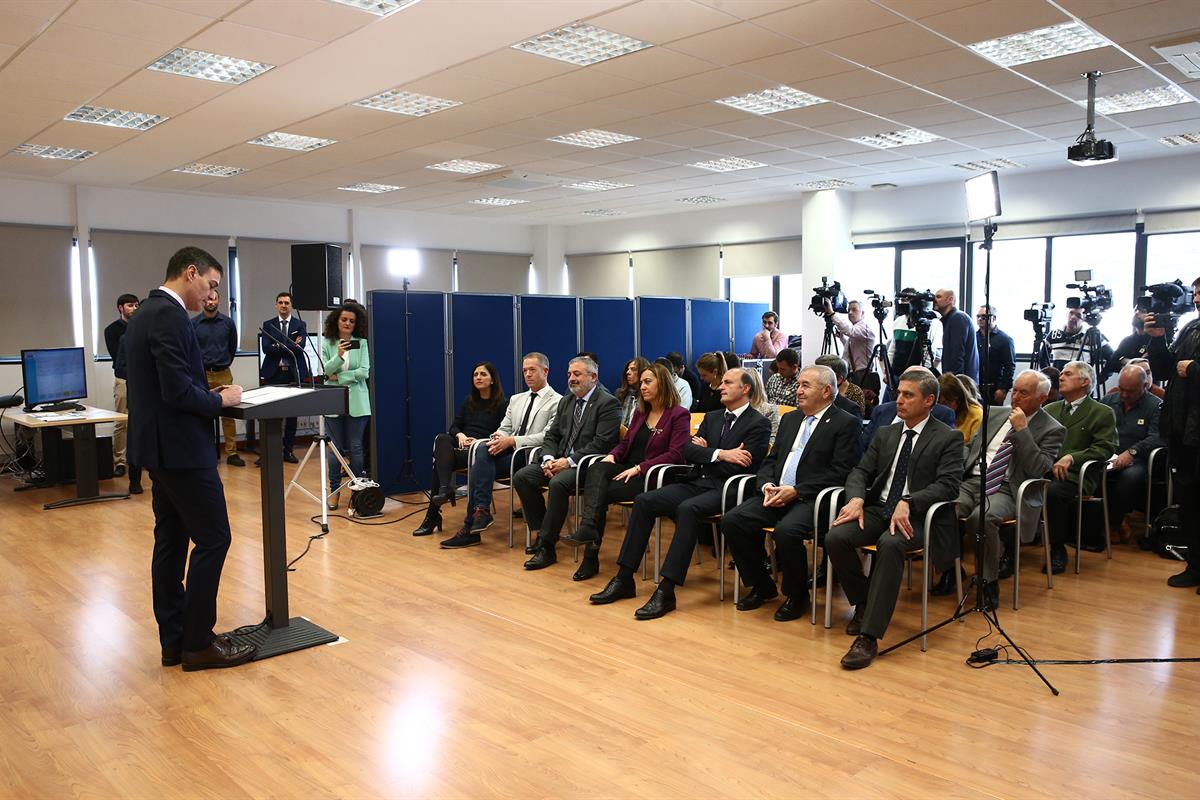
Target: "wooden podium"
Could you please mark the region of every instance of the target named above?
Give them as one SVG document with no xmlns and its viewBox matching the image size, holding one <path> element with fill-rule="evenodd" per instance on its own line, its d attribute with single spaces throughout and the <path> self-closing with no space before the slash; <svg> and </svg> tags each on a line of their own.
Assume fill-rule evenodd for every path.
<svg viewBox="0 0 1200 800">
<path fill-rule="evenodd" d="M 245 391 L 243 403 L 223 410 L 222 415 L 236 419 L 258 421 L 261 428 L 261 484 L 266 624 L 245 634 L 233 633 L 227 634 L 238 643 L 253 644 L 258 647 L 255 661 L 305 648 L 336 641 L 338 636 L 301 617 L 289 617 L 282 441 L 284 420 L 291 417 L 346 414 L 348 407 L 348 393 L 345 387 L 337 386 L 306 388 L 267 386 Z"/>
</svg>

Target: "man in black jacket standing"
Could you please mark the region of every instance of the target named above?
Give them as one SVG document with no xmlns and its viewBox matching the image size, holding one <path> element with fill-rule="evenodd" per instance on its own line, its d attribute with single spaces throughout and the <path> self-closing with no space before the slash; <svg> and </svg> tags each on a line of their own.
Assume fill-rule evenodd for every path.
<svg viewBox="0 0 1200 800">
<path fill-rule="evenodd" d="M 979 356 L 977 345 L 970 318 L 955 307 L 955 293 L 953 289 L 943 288 L 934 293 L 934 307 L 941 317 L 943 342 L 940 366 L 941 372 L 955 374 L 966 374 L 978 383 L 979 379 Z"/>
<path fill-rule="evenodd" d="M 1148 353 L 1153 373 L 1167 379 L 1166 398 L 1160 414 L 1160 433 L 1167 442 L 1171 472 L 1176 497 L 1180 499 L 1180 519 L 1191 529 L 1192 537 L 1188 550 L 1186 569 L 1168 579 L 1170 587 L 1200 587 L 1200 515 L 1200 320 L 1193 320 L 1180 331 L 1171 345 L 1166 342 L 1164 328 L 1158 327 L 1154 315 L 1149 315 L 1145 323 L 1145 330 L 1152 338 Z M 1200 277 L 1192 283 L 1193 302 L 1200 306 Z"/>
<path fill-rule="evenodd" d="M 114 409 L 119 413 L 128 414 L 126 376 L 123 363 L 119 363 L 118 356 L 121 341 L 127 330 L 128 321 L 139 306 L 139 299 L 135 294 L 123 293 L 115 300 L 118 318 L 105 327 L 104 332 L 107 353 L 112 359 L 114 374 Z M 114 424 L 113 439 L 114 477 L 122 477 L 126 472 L 126 460 L 127 422 L 118 422 Z M 141 493 L 140 480 L 139 476 L 137 491 L 132 493 Z M 131 475 L 131 490 L 134 483 Z"/>
<path fill-rule="evenodd" d="M 219 263 L 202 249 L 187 246 L 176 253 L 169 262 L 163 287 L 153 290 L 131 321 L 122 348 L 128 362 L 130 418 L 129 461 L 150 471 L 155 519 L 152 575 L 154 612 L 158 623 L 163 666 L 182 664 L 185 670 L 231 667 L 250 661 L 257 649 L 213 634 L 220 577 L 231 536 L 222 483 L 217 473 L 211 431 L 212 419 L 224 408 L 241 403 L 242 388 L 235 385 L 208 390 L 200 348 L 187 311 L 199 311 L 206 297 L 218 287 L 224 273 Z M 194 544 L 189 563 L 189 541 Z"/>
<path fill-rule="evenodd" d="M 1012 338 L 996 326 L 997 313 L 995 306 L 984 305 L 979 307 L 976 316 L 977 329 L 976 336 L 977 348 L 981 362 L 981 368 L 986 368 L 986 372 L 981 371 L 980 379 L 987 381 L 991 388 L 991 405 L 1002 406 L 1013 385 L 1016 366 L 1015 346 Z M 988 361 L 986 365 L 981 361 L 986 349 Z"/>
<path fill-rule="evenodd" d="M 300 385 L 311 378 L 305 347 L 308 335 L 305 323 L 293 314 L 292 295 L 286 291 L 278 293 L 276 300 L 277 316 L 261 323 L 260 344 L 264 357 L 260 367 L 260 382 L 265 385 Z M 293 450 L 298 423 L 295 417 L 285 419 L 283 435 L 283 460 L 290 463 L 298 463 Z"/>
</svg>

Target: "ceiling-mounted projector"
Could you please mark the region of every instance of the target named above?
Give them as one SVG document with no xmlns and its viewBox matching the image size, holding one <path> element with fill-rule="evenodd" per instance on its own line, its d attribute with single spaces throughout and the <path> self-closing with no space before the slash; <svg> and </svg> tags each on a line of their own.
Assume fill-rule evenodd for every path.
<svg viewBox="0 0 1200 800">
<path fill-rule="evenodd" d="M 1096 80 L 1103 74 L 1097 70 L 1082 74 L 1088 81 L 1087 112 L 1087 123 L 1085 131 L 1077 138 L 1076 143 L 1067 147 L 1067 157 L 1070 162 L 1079 166 L 1088 166 L 1117 161 L 1117 151 L 1115 145 L 1106 140 L 1096 138 L 1094 130 Z"/>
</svg>

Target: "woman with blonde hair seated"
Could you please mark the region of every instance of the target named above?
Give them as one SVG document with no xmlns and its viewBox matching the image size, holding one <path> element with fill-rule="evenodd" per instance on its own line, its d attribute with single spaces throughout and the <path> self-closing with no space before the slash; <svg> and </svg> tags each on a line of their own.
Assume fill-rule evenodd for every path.
<svg viewBox="0 0 1200 800">
<path fill-rule="evenodd" d="M 750 406 L 767 418 L 771 425 L 771 431 L 769 445 L 773 447 L 781 419 L 779 406 L 774 403 L 768 401 L 763 384 L 760 372 L 756 369 L 747 369 L 746 373 L 749 377 L 752 385 L 750 399 Z"/>
<path fill-rule="evenodd" d="M 945 373 L 940 378 L 940 391 L 939 402 L 954 411 L 957 430 L 962 433 L 966 443 L 970 442 L 981 426 L 983 410 L 981 404 L 971 396 L 970 392 L 956 374 Z"/>
</svg>

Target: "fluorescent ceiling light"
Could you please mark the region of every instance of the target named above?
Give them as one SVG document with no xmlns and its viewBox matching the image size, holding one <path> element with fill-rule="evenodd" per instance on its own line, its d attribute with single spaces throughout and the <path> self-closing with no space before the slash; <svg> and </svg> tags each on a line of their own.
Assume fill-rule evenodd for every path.
<svg viewBox="0 0 1200 800">
<path fill-rule="evenodd" d="M 640 137 L 632 136 L 608 131 L 593 129 L 588 129 L 549 138 L 548 141 L 556 142 L 594 149 L 639 140 Z"/>
<path fill-rule="evenodd" d="M 590 216 L 616 216 L 624 214 L 622 212 L 611 209 L 592 209 L 583 211 L 582 214 Z"/>
<path fill-rule="evenodd" d="M 231 177 L 245 172 L 245 169 L 238 167 L 217 165 L 195 162 L 173 169 L 174 172 L 199 175 L 219 177 Z"/>
<path fill-rule="evenodd" d="M 525 200 L 497 197 L 486 197 L 470 201 L 475 204 L 494 206 L 509 206 L 529 202 Z"/>
<path fill-rule="evenodd" d="M 345 186 L 338 187 L 339 190 L 360 192 L 376 194 L 380 194 L 395 191 L 405 187 L 399 186 L 365 182 L 361 182 Z"/>
<path fill-rule="evenodd" d="M 502 165 L 494 164 L 463 159 L 457 159 L 427 166 L 426 168 L 443 171 L 467 174 L 472 174 L 490 171 L 495 169 L 499 169 Z"/>
<path fill-rule="evenodd" d="M 851 138 L 850 141 L 882 149 L 888 149 L 903 146 L 928 143 L 941 139 L 940 136 L 914 128 L 902 130 Z"/>
<path fill-rule="evenodd" d="M 180 47 L 171 51 L 147 67 L 151 70 L 217 82 L 236 85 L 243 83 L 275 67 L 274 65 Z"/>
<path fill-rule="evenodd" d="M 576 189 L 586 191 L 605 191 L 624 188 L 630 188 L 632 184 L 623 183 L 606 180 L 590 180 L 568 184 L 567 183 L 566 188 Z"/>
<path fill-rule="evenodd" d="M 703 195 L 697 196 L 681 198 L 677 198 L 678 202 L 697 205 L 702 205 L 723 202 L 725 199 L 712 196 Z"/>
<path fill-rule="evenodd" d="M 1095 113 L 1106 115 L 1118 114 L 1168 106 L 1195 101 L 1190 95 L 1172 84 L 1158 87 L 1138 90 L 1095 98 Z M 1086 101 L 1078 101 L 1082 105 L 1086 105 Z"/>
<path fill-rule="evenodd" d="M 1186 146 L 1191 145 L 1200 144 L 1200 132 L 1191 132 L 1162 137 L 1158 141 L 1163 144 L 1170 147 Z"/>
<path fill-rule="evenodd" d="M 336 143 L 336 140 L 319 138 L 281 132 L 273 132 L 251 139 L 246 143 L 297 151 L 312 151 Z"/>
<path fill-rule="evenodd" d="M 953 164 L 954 167 L 970 172 L 979 172 L 1004 169 L 1021 168 L 1025 166 L 1017 162 L 1001 158 L 965 162 Z"/>
<path fill-rule="evenodd" d="M 692 163 L 688 166 L 691 166 L 715 172 L 726 172 L 759 168 L 769 166 L 765 163 L 734 157 L 729 157 L 710 161 Z"/>
<path fill-rule="evenodd" d="M 462 102 L 393 89 L 381 93 L 353 103 L 356 106 L 416 117 L 424 116 L 461 105 Z"/>
<path fill-rule="evenodd" d="M 385 17 L 419 1 L 417 0 L 331 0 L 334 2 L 371 13 L 381 17 Z"/>
<path fill-rule="evenodd" d="M 85 105 L 81 105 L 64 117 L 65 120 L 74 121 L 142 131 L 147 130 L 167 120 L 169 117 L 138 112 Z"/>
<path fill-rule="evenodd" d="M 547 32 L 528 40 L 514 44 L 512 48 L 582 66 L 586 66 L 651 47 L 650 43 L 584 23 L 575 23 Z"/>
<path fill-rule="evenodd" d="M 80 161 L 95 155 L 96 151 L 58 147 L 49 145 L 40 145 L 27 143 L 18 146 L 11 152 L 18 155 L 35 156 L 44 158 Z"/>
<path fill-rule="evenodd" d="M 1075 21 L 1071 21 L 1031 31 L 1014 34 L 969 45 L 971 50 L 1001 66 L 1008 67 L 1049 59 L 1108 46 L 1112 43 Z"/>
<path fill-rule="evenodd" d="M 826 100 L 787 86 L 778 87 L 717 100 L 715 102 L 740 110 L 759 115 L 766 115 L 827 102 Z"/>
<path fill-rule="evenodd" d="M 824 179 L 807 182 L 802 184 L 797 184 L 798 188 L 808 191 L 815 191 L 844 188 L 853 185 L 852 182 L 840 179 Z"/>
</svg>

